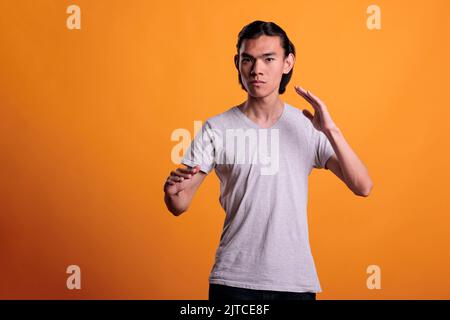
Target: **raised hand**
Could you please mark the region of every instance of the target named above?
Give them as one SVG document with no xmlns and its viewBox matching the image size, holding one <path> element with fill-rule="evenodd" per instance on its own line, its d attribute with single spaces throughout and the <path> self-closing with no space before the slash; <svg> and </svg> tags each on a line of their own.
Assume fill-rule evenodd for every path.
<svg viewBox="0 0 450 320">
<path fill-rule="evenodd" d="M 314 116 L 310 111 L 306 109 L 302 110 L 303 114 L 311 121 L 313 125 L 316 129 L 325 133 L 328 130 L 334 129 L 336 126 L 329 113 L 327 107 L 324 102 L 323 102 L 317 97 L 310 92 L 311 91 L 306 90 L 299 86 L 294 86 L 296 92 L 301 96 L 308 102 L 310 103 L 314 110 Z"/>
</svg>

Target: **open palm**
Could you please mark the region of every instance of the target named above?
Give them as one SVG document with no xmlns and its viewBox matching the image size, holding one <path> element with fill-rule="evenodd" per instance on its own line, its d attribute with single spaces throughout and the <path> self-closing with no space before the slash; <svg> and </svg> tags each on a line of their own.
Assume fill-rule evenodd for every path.
<svg viewBox="0 0 450 320">
<path fill-rule="evenodd" d="M 294 86 L 296 92 L 301 96 L 308 102 L 310 103 L 314 110 L 314 115 L 307 109 L 302 110 L 303 114 L 310 120 L 315 128 L 320 131 L 324 132 L 331 129 L 336 128 L 335 124 L 331 118 L 330 114 L 329 114 L 327 106 L 317 97 L 310 92 L 311 91 L 306 90 L 299 86 Z"/>
</svg>

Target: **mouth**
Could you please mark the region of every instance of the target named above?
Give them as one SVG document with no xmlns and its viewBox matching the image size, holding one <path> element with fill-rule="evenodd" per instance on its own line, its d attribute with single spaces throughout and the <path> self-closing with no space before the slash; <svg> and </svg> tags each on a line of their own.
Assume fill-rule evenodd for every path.
<svg viewBox="0 0 450 320">
<path fill-rule="evenodd" d="M 261 85 L 265 83 L 261 81 L 260 81 L 250 81 L 250 84 L 255 85 Z"/>
</svg>

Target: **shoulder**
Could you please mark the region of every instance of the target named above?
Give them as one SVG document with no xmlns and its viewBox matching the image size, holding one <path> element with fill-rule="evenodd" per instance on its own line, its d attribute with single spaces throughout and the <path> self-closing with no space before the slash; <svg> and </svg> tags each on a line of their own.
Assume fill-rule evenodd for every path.
<svg viewBox="0 0 450 320">
<path fill-rule="evenodd" d="M 230 107 L 226 110 L 216 115 L 210 117 L 206 119 L 205 124 L 206 126 L 214 128 L 215 127 L 227 127 L 232 123 L 236 121 L 236 107 L 234 106 Z"/>
<path fill-rule="evenodd" d="M 288 104 L 288 114 L 287 118 L 290 126 L 296 127 L 298 133 L 302 134 L 306 138 L 309 143 L 316 144 L 321 141 L 325 140 L 325 135 L 320 131 L 315 128 L 310 119 L 306 117 L 303 113 L 302 109 L 293 106 Z"/>
<path fill-rule="evenodd" d="M 295 107 L 290 104 L 286 103 L 285 105 L 286 109 L 286 119 L 293 124 L 298 128 L 302 128 L 306 131 L 310 133 L 313 133 L 313 129 L 315 129 L 310 120 L 305 116 L 300 108 Z"/>
</svg>

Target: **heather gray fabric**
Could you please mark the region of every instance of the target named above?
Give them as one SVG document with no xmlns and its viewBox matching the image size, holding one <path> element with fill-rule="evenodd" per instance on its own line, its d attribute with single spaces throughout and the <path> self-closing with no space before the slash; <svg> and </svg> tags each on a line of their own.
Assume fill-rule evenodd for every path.
<svg viewBox="0 0 450 320">
<path fill-rule="evenodd" d="M 284 102 L 283 114 L 270 129 L 263 129 L 249 118 L 235 106 L 222 113 L 208 119 L 196 135 L 181 162 L 191 167 L 200 164 L 202 172 L 209 173 L 214 169 L 220 181 L 220 203 L 226 213 L 220 242 L 209 278 L 210 283 L 251 289 L 299 292 L 322 292 L 310 248 L 307 222 L 308 176 L 313 168 L 324 168 L 329 157 L 335 153 L 325 134 L 314 128 L 312 124 L 300 110 Z M 247 132 L 246 145 L 244 149 L 240 148 L 237 137 L 233 145 L 227 137 L 227 129 L 233 133 L 241 131 Z M 244 163 L 239 163 L 238 150 L 244 150 L 245 158 Z M 258 157 L 262 151 L 262 141 L 266 141 L 266 157 Z M 263 162 L 269 154 L 273 160 Z M 251 163 L 250 158 L 262 160 Z M 278 166 L 274 162 L 278 154 Z M 249 137 L 257 137 L 256 142 Z"/>
</svg>

